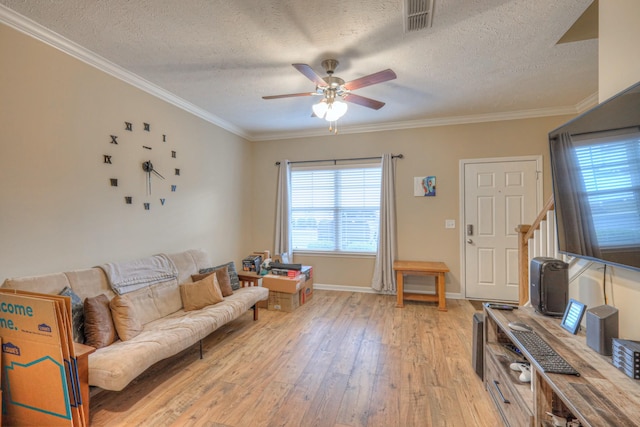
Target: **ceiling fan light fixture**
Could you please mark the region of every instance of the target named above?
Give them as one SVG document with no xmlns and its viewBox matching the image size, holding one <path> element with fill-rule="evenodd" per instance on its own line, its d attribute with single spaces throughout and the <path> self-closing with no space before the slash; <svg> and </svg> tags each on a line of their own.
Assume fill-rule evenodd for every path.
<svg viewBox="0 0 640 427">
<path fill-rule="evenodd" d="M 348 110 L 348 106 L 345 102 L 334 100 L 328 107 L 326 113 L 325 120 L 332 122 L 334 122 L 341 118 Z"/>
<path fill-rule="evenodd" d="M 325 114 L 326 114 L 329 107 L 328 106 L 326 99 L 323 99 L 322 101 L 312 106 L 312 109 L 315 115 L 320 118 L 324 118 Z"/>
</svg>

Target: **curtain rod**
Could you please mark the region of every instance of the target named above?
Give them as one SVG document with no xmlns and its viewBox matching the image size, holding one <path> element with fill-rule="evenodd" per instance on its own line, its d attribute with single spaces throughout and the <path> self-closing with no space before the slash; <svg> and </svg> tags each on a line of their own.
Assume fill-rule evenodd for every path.
<svg viewBox="0 0 640 427">
<path fill-rule="evenodd" d="M 339 161 L 349 161 L 372 160 L 379 159 L 383 156 L 379 156 L 375 157 L 369 157 L 353 158 L 331 159 L 306 160 L 302 161 L 289 161 L 288 164 L 300 163 L 304 163 L 327 162 L 334 162 L 334 164 Z M 391 155 L 392 159 L 395 158 L 403 159 L 404 157 L 402 153 L 397 155 Z M 282 163 L 278 161 L 274 165 L 278 166 Z"/>
</svg>

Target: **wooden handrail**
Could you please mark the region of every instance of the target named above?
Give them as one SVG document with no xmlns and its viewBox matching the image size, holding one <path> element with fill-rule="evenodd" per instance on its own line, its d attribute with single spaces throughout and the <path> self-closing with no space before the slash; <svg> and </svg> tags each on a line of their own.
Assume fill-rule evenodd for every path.
<svg viewBox="0 0 640 427">
<path fill-rule="evenodd" d="M 542 210 L 534 221 L 532 225 L 521 224 L 516 227 L 516 231 L 519 235 L 518 240 L 518 257 L 519 279 L 519 305 L 524 305 L 529 299 L 529 257 L 528 244 L 529 240 L 540 226 L 547 216 L 548 212 L 554 209 L 554 200 L 552 195 L 545 204 Z"/>
<path fill-rule="evenodd" d="M 535 230 L 539 229 L 541 223 L 546 217 L 549 210 L 554 210 L 554 199 L 552 195 L 548 200 L 543 208 L 531 226 L 525 237 L 527 240 L 532 237 Z"/>
</svg>

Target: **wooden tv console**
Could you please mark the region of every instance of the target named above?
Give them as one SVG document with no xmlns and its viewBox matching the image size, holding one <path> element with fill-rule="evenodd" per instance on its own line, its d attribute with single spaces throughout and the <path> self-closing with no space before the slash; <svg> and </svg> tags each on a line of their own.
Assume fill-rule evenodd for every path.
<svg viewBox="0 0 640 427">
<path fill-rule="evenodd" d="M 574 335 L 560 327 L 560 319 L 540 315 L 528 306 L 510 311 L 492 309 L 485 307 L 484 346 L 484 384 L 508 427 L 537 426 L 554 427 L 549 413 L 577 418 L 583 426 L 640 426 L 640 380 L 633 380 L 616 369 L 610 362 L 610 357 L 602 356 L 587 346 L 584 333 Z M 532 326 L 537 334 L 541 337 L 561 356 L 579 372 L 581 376 L 543 373 L 512 333 L 508 325 L 511 321 L 520 321 Z M 505 343 L 511 343 L 518 347 L 531 363 L 532 383 L 523 383 L 518 380 L 520 372 L 512 371 L 509 365 L 519 358 L 504 346 Z"/>
</svg>

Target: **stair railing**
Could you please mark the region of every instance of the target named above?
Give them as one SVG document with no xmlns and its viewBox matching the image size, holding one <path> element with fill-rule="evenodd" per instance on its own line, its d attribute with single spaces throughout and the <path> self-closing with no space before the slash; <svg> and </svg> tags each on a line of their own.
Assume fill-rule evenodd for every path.
<svg viewBox="0 0 640 427">
<path fill-rule="evenodd" d="M 516 230 L 518 234 L 518 257 L 519 279 L 519 305 L 525 305 L 529 300 L 529 266 L 532 258 L 540 256 L 558 257 L 554 209 L 554 200 L 552 195 L 549 199 L 535 220 L 531 225 L 522 224 L 517 226 Z"/>
</svg>

